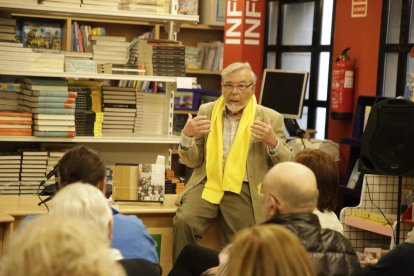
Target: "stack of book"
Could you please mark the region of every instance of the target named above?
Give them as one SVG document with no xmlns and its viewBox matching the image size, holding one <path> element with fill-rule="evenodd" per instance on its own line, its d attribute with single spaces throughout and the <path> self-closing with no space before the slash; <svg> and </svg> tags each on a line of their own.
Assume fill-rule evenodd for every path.
<svg viewBox="0 0 414 276">
<path fill-rule="evenodd" d="M 139 52 L 138 63 L 145 65 L 147 75 L 166 76 L 185 76 L 185 46 L 181 45 L 178 41 L 155 39 L 139 39 L 138 44 Z"/>
<path fill-rule="evenodd" d="M 134 64 L 138 65 L 139 50 L 139 46 L 138 41 L 141 39 L 154 39 L 154 34 L 151 32 L 146 32 L 141 35 L 131 40 L 130 44 L 129 53 L 129 57 L 128 64 Z"/>
<path fill-rule="evenodd" d="M 118 8 L 119 0 L 82 0 L 81 8 L 96 10 L 118 10 Z"/>
<path fill-rule="evenodd" d="M 169 13 L 170 0 L 119 0 L 119 7 L 118 5 L 119 10 L 124 10 L 140 12 L 147 13 Z"/>
<path fill-rule="evenodd" d="M 47 171 L 48 151 L 26 150 L 22 150 L 22 161 L 20 177 L 21 181 L 20 180 L 21 188 L 20 186 L 21 193 L 30 194 L 37 194 L 38 186 L 45 176 Z"/>
<path fill-rule="evenodd" d="M 32 113 L 14 112 L 0 112 L 0 136 L 32 136 Z"/>
<path fill-rule="evenodd" d="M 17 153 L 2 153 L 0 156 L 0 194 L 19 194 L 19 187 L 21 160 L 21 155 Z"/>
<path fill-rule="evenodd" d="M 134 130 L 134 122 L 136 111 L 136 91 L 134 88 L 118 87 L 102 86 L 104 118 L 102 128 L 103 135 L 108 135 L 122 133 L 128 133 L 132 134 Z"/>
<path fill-rule="evenodd" d="M 60 53 L 50 52 L 36 52 L 32 49 L 28 48 L 23 48 L 23 43 L 4 42 L 0 42 L 0 65 L 2 69 L 9 70 L 20 70 L 42 72 L 64 72 L 64 55 Z M 41 50 L 35 50 L 38 51 L 43 51 Z"/>
<path fill-rule="evenodd" d="M 166 98 L 164 94 L 140 93 L 136 93 L 136 115 L 134 129 L 134 133 L 138 134 L 153 135 L 163 135 L 164 131 L 166 113 L 165 108 L 165 104 Z"/>
<path fill-rule="evenodd" d="M 9 42 L 17 42 L 16 31 L 16 19 L 12 18 L 2 18 L 1 16 L 0 21 L 0 41 Z"/>
<path fill-rule="evenodd" d="M 19 83 L 8 83 L 0 82 L 0 111 L 17 111 L 18 109 L 17 98 L 19 93 L 21 89 L 21 84 Z"/>
<path fill-rule="evenodd" d="M 68 91 L 68 85 L 66 80 L 62 79 L 40 78 L 24 78 L 22 93 L 22 97 L 19 101 L 19 110 L 34 113 L 33 136 L 46 136 L 69 137 L 75 136 L 75 126 L 74 117 L 77 93 Z"/>
<path fill-rule="evenodd" d="M 57 7 L 64 8 L 80 8 L 81 0 L 40 0 L 39 2 L 45 6 Z"/>
<path fill-rule="evenodd" d="M 75 116 L 76 128 L 76 136 L 102 136 L 102 123 L 103 119 L 101 94 L 102 96 L 101 87 L 101 83 L 94 81 L 71 81 L 70 83 L 69 90 L 77 92 Z"/>
<path fill-rule="evenodd" d="M 144 65 L 126 64 L 115 64 L 108 63 L 104 64 L 99 65 L 99 73 L 110 74 L 119 74 L 138 75 L 145 75 L 146 71 Z"/>
<path fill-rule="evenodd" d="M 89 46 L 88 51 L 93 53 L 94 60 L 99 64 L 111 63 L 118 64 L 123 64 L 127 63 L 128 59 L 129 51 L 129 42 L 126 41 L 126 37 L 122 36 L 106 36 L 92 35 L 88 37 L 92 44 Z"/>
<path fill-rule="evenodd" d="M 65 72 L 83 73 L 87 73 L 96 74 L 97 72 L 97 64 L 95 60 L 93 60 L 93 54 L 88 52 L 61 52 L 64 54 L 65 58 Z"/>
</svg>

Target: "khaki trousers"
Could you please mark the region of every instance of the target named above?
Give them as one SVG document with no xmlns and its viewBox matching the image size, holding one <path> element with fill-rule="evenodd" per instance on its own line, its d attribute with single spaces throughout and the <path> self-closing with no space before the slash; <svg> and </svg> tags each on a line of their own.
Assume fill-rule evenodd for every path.
<svg viewBox="0 0 414 276">
<path fill-rule="evenodd" d="M 174 218 L 173 235 L 173 260 L 175 261 L 183 248 L 188 244 L 196 244 L 202 237 L 204 231 L 213 221 L 216 217 L 220 217 L 222 230 L 222 246 L 226 245 L 230 240 L 234 233 L 244 228 L 249 227 L 255 224 L 252 205 L 248 183 L 243 183 L 241 193 L 237 194 L 230 192 L 225 192 L 220 204 L 213 204 L 201 198 L 204 187 L 204 182 L 189 190 L 183 195 L 181 203 Z"/>
</svg>

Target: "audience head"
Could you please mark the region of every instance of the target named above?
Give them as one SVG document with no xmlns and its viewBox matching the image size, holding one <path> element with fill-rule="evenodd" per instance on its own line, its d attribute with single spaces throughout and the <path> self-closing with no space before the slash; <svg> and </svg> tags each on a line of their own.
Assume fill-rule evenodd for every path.
<svg viewBox="0 0 414 276">
<path fill-rule="evenodd" d="M 314 173 L 316 177 L 319 192 L 319 196 L 318 200 L 317 207 L 321 212 L 326 211 L 334 211 L 336 207 L 337 199 L 336 192 L 337 194 L 337 189 L 340 183 L 340 178 L 339 169 L 337 163 L 332 156 L 327 153 L 317 149 L 306 149 L 296 154 L 294 161 L 303 164 L 311 169 Z"/>
<path fill-rule="evenodd" d="M 79 182 L 89 183 L 97 187 L 101 190 L 105 192 L 106 178 L 106 164 L 97 152 L 85 146 L 81 145 L 82 146 L 77 146 L 67 151 L 58 162 L 59 185 L 62 187 L 72 183 Z"/>
<path fill-rule="evenodd" d="M 267 224 L 263 225 L 257 225 L 253 227 L 245 229 L 236 234 L 230 249 L 229 257 L 228 276 L 248 276 L 252 275 L 269 276 L 276 276 L 315 275 L 313 265 L 305 248 L 296 236 L 283 226 L 272 224 Z"/>
<path fill-rule="evenodd" d="M 97 229 L 95 224 L 91 223 L 80 218 L 61 216 L 45 215 L 34 220 L 21 229 L 13 236 L 9 247 L 0 265 L 0 275 L 5 276 L 16 276 L 39 275 L 51 276 L 68 275 L 112 276 L 125 275 L 124 271 L 118 263 L 111 257 L 110 250 L 105 235 Z"/>
<path fill-rule="evenodd" d="M 287 162 L 282 162 L 277 164 L 265 175 L 262 186 L 263 202 L 263 211 L 264 209 L 266 219 L 269 219 L 280 213 L 311 213 L 316 207 L 318 196 L 318 192 L 315 175 L 308 167 L 298 163 L 289 161 Z"/>
<path fill-rule="evenodd" d="M 112 213 L 107 200 L 101 191 L 95 186 L 77 182 L 66 186 L 60 190 L 58 192 L 54 198 L 54 202 L 49 214 L 60 216 L 73 216 L 81 218 L 86 221 L 89 221 L 95 223 L 102 233 L 103 232 L 109 239 L 107 240 L 108 246 L 112 236 Z"/>
</svg>

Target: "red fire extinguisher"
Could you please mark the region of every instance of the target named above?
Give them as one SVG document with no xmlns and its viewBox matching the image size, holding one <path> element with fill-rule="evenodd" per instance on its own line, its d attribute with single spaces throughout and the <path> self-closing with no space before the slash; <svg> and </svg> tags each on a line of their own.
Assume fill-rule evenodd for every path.
<svg viewBox="0 0 414 276">
<path fill-rule="evenodd" d="M 349 56 L 347 53 L 351 48 L 346 48 L 336 60 L 333 66 L 332 76 L 331 91 L 331 118 L 338 120 L 346 120 L 352 118 L 353 104 L 353 89 L 354 69 Z"/>
</svg>

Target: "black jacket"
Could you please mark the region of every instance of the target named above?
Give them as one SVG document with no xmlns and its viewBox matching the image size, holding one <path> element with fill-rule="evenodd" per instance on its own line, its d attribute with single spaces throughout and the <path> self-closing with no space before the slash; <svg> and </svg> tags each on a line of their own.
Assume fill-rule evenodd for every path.
<svg viewBox="0 0 414 276">
<path fill-rule="evenodd" d="M 265 223 L 272 223 L 282 225 L 291 230 L 301 241 L 309 253 L 314 264 L 317 275 L 361 275 L 361 270 L 360 263 L 351 243 L 343 235 L 336 231 L 329 229 L 322 229 L 317 216 L 310 213 L 301 213 L 299 214 L 280 214 L 269 220 Z"/>
<path fill-rule="evenodd" d="M 379 259 L 379 261 L 375 264 L 369 265 L 365 268 L 364 272 L 364 276 L 409 276 L 414 274 L 413 264 L 412 264 L 414 253 L 414 244 L 410 243 L 403 243 L 392 250 Z"/>
</svg>

